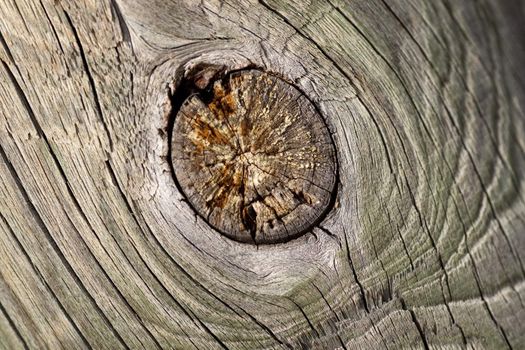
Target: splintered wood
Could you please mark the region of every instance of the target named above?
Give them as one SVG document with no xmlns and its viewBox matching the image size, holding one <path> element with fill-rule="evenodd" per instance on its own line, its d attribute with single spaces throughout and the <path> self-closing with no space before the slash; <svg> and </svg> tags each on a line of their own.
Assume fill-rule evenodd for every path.
<svg viewBox="0 0 525 350">
<path fill-rule="evenodd" d="M 226 236 L 238 241 L 258 244 L 284 242 L 300 235 L 317 223 L 329 208 L 336 181 L 336 155 L 328 128 L 312 104 L 299 90 L 277 77 L 255 70 L 249 70 L 234 73 L 223 79 L 214 82 L 209 96 L 194 94 L 186 99 L 175 118 L 172 140 L 172 158 L 176 179 L 191 205 L 211 225 Z"/>
</svg>

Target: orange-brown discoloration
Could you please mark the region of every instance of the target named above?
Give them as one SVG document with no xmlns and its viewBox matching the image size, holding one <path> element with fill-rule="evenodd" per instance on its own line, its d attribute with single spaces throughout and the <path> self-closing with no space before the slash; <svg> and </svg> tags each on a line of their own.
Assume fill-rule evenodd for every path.
<svg viewBox="0 0 525 350">
<path fill-rule="evenodd" d="M 228 137 L 222 132 L 215 127 L 211 125 L 205 121 L 198 118 L 193 121 L 192 126 L 194 131 L 197 135 L 195 143 L 198 144 L 203 142 L 201 141 L 206 141 L 211 144 L 216 144 L 225 145 L 230 144 Z"/>
<path fill-rule="evenodd" d="M 226 164 L 222 170 L 220 174 L 221 175 L 219 179 L 214 181 L 210 184 L 218 189 L 216 195 L 210 200 L 206 202 L 206 204 L 210 210 L 216 207 L 222 209 L 227 205 L 229 197 L 234 194 L 238 192 L 241 186 L 243 178 L 241 173 L 237 170 L 233 170 L 234 165 L 230 164 Z"/>
<path fill-rule="evenodd" d="M 252 124 L 250 120 L 247 118 L 243 118 L 240 125 L 241 129 L 240 134 L 244 137 L 248 136 L 249 135 L 252 128 Z"/>
<path fill-rule="evenodd" d="M 212 100 L 208 105 L 208 107 L 213 114 L 217 117 L 221 119 L 226 119 L 236 111 L 235 99 L 231 91 L 227 91 L 222 85 L 217 83 L 214 87 L 214 96 Z"/>
</svg>

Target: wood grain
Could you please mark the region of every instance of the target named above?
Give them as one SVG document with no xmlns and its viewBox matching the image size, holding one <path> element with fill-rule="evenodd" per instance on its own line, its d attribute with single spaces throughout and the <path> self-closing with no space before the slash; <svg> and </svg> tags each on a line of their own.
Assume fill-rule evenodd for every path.
<svg viewBox="0 0 525 350">
<path fill-rule="evenodd" d="M 177 1 L 151 0 L 2 0 L 0 6 L 0 347 L 6 349 L 139 348 L 210 349 L 520 349 L 525 347 L 525 190 L 525 3 L 521 0 L 354 0 L 350 1 L 234 0 Z M 184 77 L 205 65 L 232 71 L 255 68 L 270 72 L 297 87 L 313 104 L 325 122 L 338 153 L 337 201 L 316 227 L 287 243 L 259 245 L 245 244 L 226 238 L 198 215 L 176 185 L 171 168 L 169 127 L 172 98 Z"/>
</svg>

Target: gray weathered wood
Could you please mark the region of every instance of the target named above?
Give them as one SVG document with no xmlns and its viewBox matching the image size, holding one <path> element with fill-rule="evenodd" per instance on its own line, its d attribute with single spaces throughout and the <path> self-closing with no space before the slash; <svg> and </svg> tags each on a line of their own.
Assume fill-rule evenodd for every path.
<svg viewBox="0 0 525 350">
<path fill-rule="evenodd" d="M 323 1 L 261 0 L 195 1 L 133 0 L 2 0 L 0 6 L 0 348 L 72 348 L 279 349 L 283 348 L 344 349 L 440 348 L 463 349 L 520 349 L 525 347 L 525 112 L 525 3 L 520 0 L 335 0 Z M 333 209 L 313 231 L 286 243 L 256 246 L 233 241 L 218 233 L 192 210 L 174 182 L 170 164 L 168 131 L 171 98 L 184 74 L 205 63 L 233 70 L 255 67 L 286 78 L 307 95 L 324 117 L 337 149 L 339 184 Z"/>
</svg>

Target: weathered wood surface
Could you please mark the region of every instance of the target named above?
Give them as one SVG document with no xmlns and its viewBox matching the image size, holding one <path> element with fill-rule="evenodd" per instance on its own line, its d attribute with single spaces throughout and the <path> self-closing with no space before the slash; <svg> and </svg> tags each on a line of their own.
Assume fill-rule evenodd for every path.
<svg viewBox="0 0 525 350">
<path fill-rule="evenodd" d="M 180 1 L 148 0 L 1 0 L 0 9 L 0 348 L 96 348 L 255 349 L 260 348 L 369 349 L 418 348 L 519 349 L 525 347 L 525 193 L 523 189 L 525 178 L 525 4 L 518 0 L 357 0 L 303 1 L 281 0 Z M 167 129 L 170 100 L 182 75 L 200 64 L 224 65 L 232 70 L 255 66 L 287 78 L 310 98 L 323 115 L 334 139 L 339 163 L 338 193 L 334 208 L 312 232 L 284 244 L 258 246 L 236 242 L 217 233 L 193 211 L 175 185 L 170 167 Z"/>
</svg>

